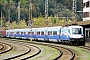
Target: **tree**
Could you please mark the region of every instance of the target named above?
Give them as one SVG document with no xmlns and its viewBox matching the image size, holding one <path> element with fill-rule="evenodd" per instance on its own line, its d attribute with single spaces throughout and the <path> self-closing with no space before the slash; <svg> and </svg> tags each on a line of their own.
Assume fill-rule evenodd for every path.
<svg viewBox="0 0 90 60">
<path fill-rule="evenodd" d="M 39 18 L 43 18 L 42 14 L 40 12 Z"/>
<path fill-rule="evenodd" d="M 34 22 L 33 21 L 34 26 L 44 26 L 44 18 L 40 17 L 38 18 L 33 18 Z"/>
<path fill-rule="evenodd" d="M 5 20 L 2 20 L 2 27 L 3 27 L 7 26 L 5 24 Z"/>
<path fill-rule="evenodd" d="M 6 0 L 0 0 L 0 8 L 1 6 L 0 12 L 2 9 L 4 20 L 6 23 L 8 20 L 8 10 L 10 7 L 10 14 L 11 12 L 10 17 L 10 21 L 12 22 L 16 21 L 17 23 L 18 19 L 18 7 L 17 9 L 18 5 L 18 2 L 20 1 L 20 19 L 23 20 L 28 21 L 29 19 L 29 0 Z M 48 7 L 48 16 L 52 15 L 53 18 L 57 13 L 59 16 L 60 17 L 68 17 L 66 16 L 71 17 L 72 15 L 71 11 L 72 13 L 72 8 L 73 2 L 72 1 L 74 0 L 49 0 L 48 4 L 49 2 Z M 32 17 L 37 19 L 35 21 L 37 20 L 38 21 L 38 25 L 37 22 L 34 23 L 37 24 L 38 26 L 40 22 L 39 21 L 39 20 L 43 22 L 43 26 L 44 24 L 44 20 L 46 19 L 43 18 L 41 19 L 40 15 L 42 15 L 42 17 L 45 17 L 45 0 L 32 0 L 32 9 L 33 7 L 32 12 Z M 83 10 L 82 9 L 82 1 L 84 0 L 77 0 L 77 6 L 78 4 L 77 9 L 79 11 Z M 58 20 L 57 22 L 57 19 L 50 19 L 50 22 L 54 24 L 58 23 L 60 21 Z M 82 14 L 81 13 L 77 13 L 77 20 L 82 20 L 81 17 L 82 19 Z"/>
<path fill-rule="evenodd" d="M 17 25 L 16 21 L 15 21 L 11 23 L 10 26 L 12 28 L 16 28 L 17 26 Z"/>
<path fill-rule="evenodd" d="M 27 25 L 25 21 L 26 20 L 20 20 L 19 27 L 21 28 L 25 27 L 23 28 L 27 27 Z"/>
</svg>

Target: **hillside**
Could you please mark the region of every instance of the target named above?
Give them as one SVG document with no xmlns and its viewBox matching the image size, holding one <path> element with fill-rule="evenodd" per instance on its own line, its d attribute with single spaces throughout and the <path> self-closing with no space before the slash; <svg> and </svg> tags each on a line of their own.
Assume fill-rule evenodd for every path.
<svg viewBox="0 0 90 60">
<path fill-rule="evenodd" d="M 68 17 L 66 16 L 71 17 L 72 15 L 72 10 L 73 0 L 49 0 L 49 4 L 48 11 L 49 16 L 52 16 L 53 17 L 57 15 L 60 17 Z M 9 17 L 9 13 L 10 15 L 10 22 L 12 22 L 16 21 L 17 23 L 18 19 L 18 7 L 17 9 L 18 5 L 19 4 L 17 4 L 19 0 L 0 0 L 0 13 L 1 11 L 2 10 L 4 22 L 7 22 Z M 33 12 L 32 17 L 35 18 L 36 18 L 40 16 L 40 14 L 44 17 L 45 16 L 44 11 L 45 13 L 45 0 L 32 0 L 33 7 L 32 14 Z M 20 0 L 20 19 L 23 20 L 23 18 L 26 22 L 30 19 L 28 19 L 29 15 L 28 12 L 29 14 L 29 1 L 27 0 Z M 77 11 L 81 11 L 82 9 L 82 0 L 77 0 Z M 77 20 L 79 21 L 83 19 L 81 19 L 82 17 L 82 13 L 77 13 Z M 10 8 L 10 13 L 9 11 Z"/>
</svg>

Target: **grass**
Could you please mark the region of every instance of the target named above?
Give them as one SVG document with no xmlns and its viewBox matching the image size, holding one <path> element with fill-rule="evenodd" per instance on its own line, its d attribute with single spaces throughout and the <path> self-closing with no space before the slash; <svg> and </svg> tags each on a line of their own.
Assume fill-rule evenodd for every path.
<svg viewBox="0 0 90 60">
<path fill-rule="evenodd" d="M 60 53 L 55 49 L 53 47 L 53 56 L 48 59 L 49 60 L 53 60 L 53 58 L 58 57 L 56 56 Z"/>
<path fill-rule="evenodd" d="M 53 60 L 53 58 L 57 57 L 58 53 L 59 54 L 58 50 L 55 49 L 47 46 L 40 46 L 42 45 L 38 46 L 44 49 L 44 51 L 42 51 L 42 52 L 39 56 L 32 59 L 30 60 L 43 60 L 41 59 L 45 60 L 43 59 L 48 60 Z M 50 53 L 51 56 L 49 56 Z"/>
</svg>

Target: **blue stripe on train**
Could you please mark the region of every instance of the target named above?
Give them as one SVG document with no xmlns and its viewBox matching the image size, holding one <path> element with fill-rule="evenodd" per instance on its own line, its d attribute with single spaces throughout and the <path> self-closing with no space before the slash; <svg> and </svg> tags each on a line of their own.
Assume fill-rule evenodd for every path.
<svg viewBox="0 0 90 60">
<path fill-rule="evenodd" d="M 53 39 L 60 40 L 60 36 L 58 35 L 51 36 L 47 35 L 48 40 L 49 39 Z"/>
</svg>

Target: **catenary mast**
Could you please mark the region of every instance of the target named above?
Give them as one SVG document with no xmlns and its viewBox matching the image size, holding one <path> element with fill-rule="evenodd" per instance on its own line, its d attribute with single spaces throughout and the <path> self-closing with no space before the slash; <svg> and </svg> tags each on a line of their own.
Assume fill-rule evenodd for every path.
<svg viewBox="0 0 90 60">
<path fill-rule="evenodd" d="M 19 26 L 20 18 L 20 1 L 18 1 L 18 17 L 17 28 Z"/>
<path fill-rule="evenodd" d="M 73 4 L 72 11 L 72 21 L 76 20 L 76 0 L 73 0 Z"/>
<path fill-rule="evenodd" d="M 45 25 L 48 25 L 48 0 L 45 0 Z"/>
</svg>

